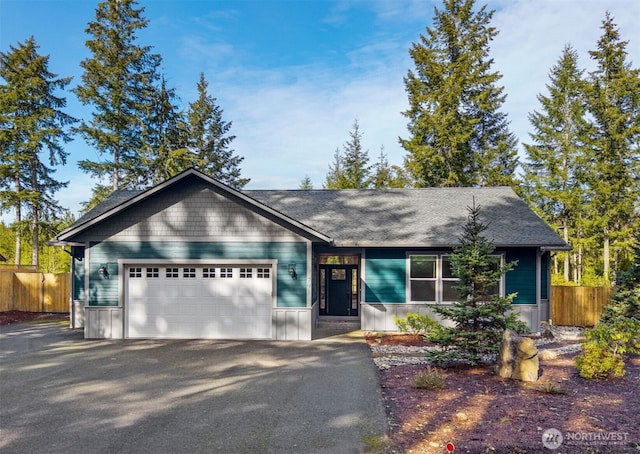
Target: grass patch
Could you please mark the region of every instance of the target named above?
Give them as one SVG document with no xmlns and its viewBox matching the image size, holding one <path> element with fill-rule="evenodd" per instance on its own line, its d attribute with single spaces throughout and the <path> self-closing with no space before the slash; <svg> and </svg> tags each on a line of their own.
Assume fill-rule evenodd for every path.
<svg viewBox="0 0 640 454">
<path fill-rule="evenodd" d="M 416 378 L 414 384 L 415 387 L 421 389 L 435 390 L 444 389 L 446 386 L 446 375 L 439 369 L 431 366 L 427 366 L 427 368 L 419 373 Z"/>
</svg>

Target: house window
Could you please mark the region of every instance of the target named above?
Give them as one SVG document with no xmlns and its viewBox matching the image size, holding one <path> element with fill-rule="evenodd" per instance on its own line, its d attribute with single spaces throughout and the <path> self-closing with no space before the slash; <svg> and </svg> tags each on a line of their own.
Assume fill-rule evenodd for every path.
<svg viewBox="0 0 640 454">
<path fill-rule="evenodd" d="M 269 279 L 270 277 L 270 268 L 257 268 L 257 278 L 262 278 Z"/>
<path fill-rule="evenodd" d="M 215 268 L 212 268 L 207 267 L 203 268 L 203 278 L 215 278 L 216 276 L 215 272 Z"/>
<path fill-rule="evenodd" d="M 436 302 L 437 256 L 410 256 L 410 300 L 416 302 Z"/>
<path fill-rule="evenodd" d="M 410 255 L 408 259 L 409 273 L 409 301 L 413 302 L 436 303 L 451 303 L 459 299 L 458 293 L 455 287 L 459 283 L 459 279 L 454 275 L 451 264 L 451 255 Z M 502 294 L 504 274 L 500 281 L 490 292 L 494 294 Z M 496 254 L 493 258 L 493 267 L 496 272 L 499 268 L 502 260 L 502 256 Z"/>
<path fill-rule="evenodd" d="M 183 278 L 195 278 L 196 276 L 196 272 L 195 268 L 183 268 Z"/>
<path fill-rule="evenodd" d="M 232 278 L 233 276 L 233 272 L 232 268 L 221 268 L 220 271 L 220 277 L 223 278 Z"/>
<path fill-rule="evenodd" d="M 177 268 L 166 268 L 165 271 L 165 277 L 168 278 L 178 278 L 179 276 L 179 269 Z"/>
<path fill-rule="evenodd" d="M 142 268 L 138 267 L 133 267 L 129 268 L 129 277 L 132 278 L 141 278 L 142 276 Z"/>
<path fill-rule="evenodd" d="M 252 272 L 253 272 L 252 268 L 240 268 L 240 278 L 243 279 L 248 279 L 252 278 Z"/>
</svg>

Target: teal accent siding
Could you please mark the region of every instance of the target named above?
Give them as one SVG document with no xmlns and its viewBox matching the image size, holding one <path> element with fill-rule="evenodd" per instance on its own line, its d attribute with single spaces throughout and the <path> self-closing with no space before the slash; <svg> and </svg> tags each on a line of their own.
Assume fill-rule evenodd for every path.
<svg viewBox="0 0 640 454">
<path fill-rule="evenodd" d="M 541 299 L 549 299 L 549 275 L 550 263 L 551 257 L 549 252 L 547 252 L 542 255 L 541 262 Z"/>
<path fill-rule="evenodd" d="M 367 249 L 365 257 L 366 263 L 365 301 L 372 303 L 378 302 L 382 303 L 395 302 L 403 303 L 406 302 L 406 254 L 404 250 L 398 249 Z"/>
<path fill-rule="evenodd" d="M 211 243 L 199 242 L 101 242 L 90 246 L 90 283 L 89 306 L 118 306 L 118 274 L 117 259 L 157 259 L 161 261 L 167 259 L 177 260 L 184 259 L 228 259 L 241 261 L 251 259 L 278 260 L 277 279 L 277 307 L 306 307 L 306 243 L 296 242 L 261 242 L 257 243 L 243 242 Z M 109 279 L 103 279 L 99 274 L 99 267 L 104 264 L 108 266 Z M 293 280 L 289 274 L 288 264 L 295 264 L 297 279 Z"/>
<path fill-rule="evenodd" d="M 536 249 L 532 248 L 526 249 L 513 249 L 507 250 L 506 257 L 506 262 L 517 260 L 518 264 L 513 270 L 506 273 L 505 280 L 506 294 L 518 293 L 512 304 L 536 304 Z"/>
</svg>

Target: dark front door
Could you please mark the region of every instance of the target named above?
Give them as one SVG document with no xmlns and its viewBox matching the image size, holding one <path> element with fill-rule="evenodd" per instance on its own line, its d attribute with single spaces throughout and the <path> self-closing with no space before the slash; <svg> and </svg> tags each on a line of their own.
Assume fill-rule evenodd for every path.
<svg viewBox="0 0 640 454">
<path fill-rule="evenodd" d="M 358 316 L 358 283 L 359 281 L 357 265 L 320 265 L 320 315 L 339 316 Z"/>
</svg>

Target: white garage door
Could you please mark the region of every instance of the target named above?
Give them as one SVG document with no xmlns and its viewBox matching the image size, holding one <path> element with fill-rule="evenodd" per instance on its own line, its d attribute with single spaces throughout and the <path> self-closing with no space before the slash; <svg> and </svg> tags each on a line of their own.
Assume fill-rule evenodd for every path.
<svg viewBox="0 0 640 454">
<path fill-rule="evenodd" d="M 128 338 L 221 338 L 271 338 L 272 324 L 271 316 L 272 302 L 272 269 L 270 265 L 158 265 L 131 265 L 125 267 L 125 279 Z"/>
</svg>

